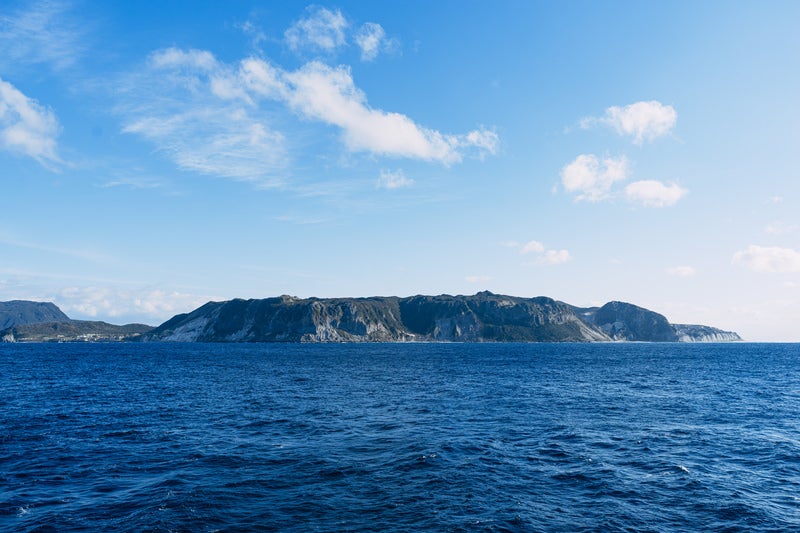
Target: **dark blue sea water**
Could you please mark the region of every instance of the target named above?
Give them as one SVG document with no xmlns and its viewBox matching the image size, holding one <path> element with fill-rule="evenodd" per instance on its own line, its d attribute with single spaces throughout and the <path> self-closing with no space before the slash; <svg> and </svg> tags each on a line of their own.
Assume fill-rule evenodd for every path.
<svg viewBox="0 0 800 533">
<path fill-rule="evenodd" d="M 378 345 L 0 344 L 0 531 L 474 531 L 800 531 L 800 345 L 754 344 L 457 344 Z"/>
</svg>

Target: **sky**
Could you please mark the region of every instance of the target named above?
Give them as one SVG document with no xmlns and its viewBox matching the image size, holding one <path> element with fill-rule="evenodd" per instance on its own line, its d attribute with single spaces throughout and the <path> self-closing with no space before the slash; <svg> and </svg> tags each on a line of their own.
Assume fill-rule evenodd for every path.
<svg viewBox="0 0 800 533">
<path fill-rule="evenodd" d="M 0 300 L 53 301 L 72 318 L 156 324 L 211 300 L 280 296 L 345 297 L 492 292 L 525 297 L 547 296 L 581 307 L 623 300 L 664 314 L 671 322 L 704 324 L 735 331 L 751 341 L 800 341 L 800 14 L 800 2 L 436 1 L 306 3 L 246 1 L 91 2 L 87 0 L 5 1 L 0 7 Z"/>
</svg>

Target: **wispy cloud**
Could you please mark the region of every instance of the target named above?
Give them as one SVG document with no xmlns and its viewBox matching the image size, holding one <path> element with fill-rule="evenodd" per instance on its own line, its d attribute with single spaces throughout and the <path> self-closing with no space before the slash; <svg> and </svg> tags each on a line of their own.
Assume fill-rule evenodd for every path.
<svg viewBox="0 0 800 533">
<path fill-rule="evenodd" d="M 84 249 L 77 246 L 55 246 L 32 241 L 9 234 L 5 232 L 0 232 L 0 245 L 8 246 L 43 252 L 50 254 L 77 258 L 91 263 L 102 264 L 110 262 L 111 258 L 104 254 L 88 249 Z"/>
<path fill-rule="evenodd" d="M 11 84 L 0 78 L 0 145 L 5 150 L 33 158 L 48 169 L 57 170 L 62 161 L 58 155 L 56 138 L 61 130 L 58 121 L 52 110 L 46 109 L 34 100 L 29 98 Z"/>
<path fill-rule="evenodd" d="M 414 180 L 407 177 L 402 170 L 391 171 L 385 170 L 381 170 L 378 182 L 378 188 L 393 189 L 408 188 L 414 185 Z"/>
<path fill-rule="evenodd" d="M 673 183 L 666 185 L 661 182 L 653 180 L 643 180 L 631 183 L 625 187 L 625 194 L 628 200 L 642 205 L 646 207 L 665 207 L 674 205 L 689 192 L 678 185 Z"/>
<path fill-rule="evenodd" d="M 788 224 L 782 221 L 774 221 L 766 226 L 764 231 L 768 234 L 773 235 L 780 235 L 793 233 L 798 230 L 798 225 L 794 224 Z"/>
<path fill-rule="evenodd" d="M 541 242 L 533 240 L 528 242 L 522 246 L 520 250 L 520 254 L 526 255 L 532 253 L 541 253 L 545 250 L 544 246 Z"/>
<path fill-rule="evenodd" d="M 11 68 L 32 64 L 36 65 L 47 64 L 58 70 L 72 66 L 83 51 L 83 30 L 69 15 L 70 3 L 53 0 L 45 0 L 29 4 L 24 8 L 12 13 L 0 14 L 0 65 Z"/>
<path fill-rule="evenodd" d="M 600 117 L 589 117 L 582 119 L 580 124 L 583 129 L 587 129 L 597 124 L 606 125 L 615 129 L 618 134 L 632 137 L 634 142 L 640 145 L 647 141 L 651 141 L 668 133 L 674 128 L 677 120 L 677 111 L 671 106 L 665 105 L 657 101 L 642 101 L 622 107 L 613 106 L 606 109 L 604 116 Z"/>
<path fill-rule="evenodd" d="M 561 181 L 566 191 L 577 194 L 576 199 L 580 201 L 598 202 L 609 197 L 612 186 L 617 182 L 627 179 L 628 175 L 628 160 L 623 156 L 616 158 L 609 157 L 602 160 L 592 154 L 584 154 L 578 156 L 575 160 L 563 167 L 561 174 Z"/>
<path fill-rule="evenodd" d="M 164 187 L 164 183 L 160 180 L 155 178 L 141 177 L 118 177 L 118 178 L 108 181 L 99 186 L 103 188 L 113 188 L 120 187 L 135 190 L 145 190 L 160 189 Z"/>
<path fill-rule="evenodd" d="M 326 8 L 317 6 L 309 6 L 306 10 L 306 15 L 295 22 L 285 31 L 284 36 L 289 48 L 295 51 L 309 50 L 314 51 L 331 52 L 346 44 L 345 31 L 350 24 L 339 10 L 330 10 Z"/>
<path fill-rule="evenodd" d="M 572 259 L 568 250 L 563 249 L 561 250 L 545 250 L 544 254 L 543 254 L 537 258 L 536 263 L 544 265 L 556 265 L 564 263 Z"/>
<path fill-rule="evenodd" d="M 253 183 L 263 187 L 274 187 L 282 184 L 287 158 L 283 135 L 269 128 L 264 113 L 253 107 L 231 68 L 217 61 L 209 51 L 170 49 L 153 53 L 142 70 L 132 75 L 121 84 L 122 102 L 118 108 L 124 119 L 124 132 L 139 135 L 151 142 L 181 169 Z"/>
<path fill-rule="evenodd" d="M 692 277 L 697 273 L 694 267 L 688 266 L 677 266 L 673 267 L 666 268 L 666 273 L 671 276 L 675 277 L 679 277 L 683 278 Z"/>
<path fill-rule="evenodd" d="M 800 272 L 800 252 L 790 248 L 774 247 L 764 247 L 756 245 L 750 245 L 747 249 L 736 252 L 733 257 L 732 262 L 737 265 L 743 266 L 756 272 L 765 273 L 796 273 Z"/>
<path fill-rule="evenodd" d="M 361 57 L 362 61 L 373 61 L 380 53 L 391 52 L 397 49 L 398 43 L 396 39 L 388 38 L 383 27 L 379 24 L 371 22 L 367 22 L 361 26 L 354 36 L 354 40 L 361 50 Z"/>
</svg>

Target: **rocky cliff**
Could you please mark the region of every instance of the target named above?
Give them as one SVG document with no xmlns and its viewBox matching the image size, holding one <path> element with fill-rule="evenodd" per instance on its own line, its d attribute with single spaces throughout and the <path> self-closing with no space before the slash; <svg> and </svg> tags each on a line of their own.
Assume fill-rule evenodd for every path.
<svg viewBox="0 0 800 533">
<path fill-rule="evenodd" d="M 302 299 L 286 296 L 256 300 L 234 300 L 223 302 L 210 302 L 190 313 L 178 315 L 138 339 L 146 341 L 224 342 L 398 342 L 421 341 L 482 342 L 582 342 L 619 340 L 664 342 L 709 340 L 712 332 L 723 334 L 718 340 L 739 340 L 736 334 L 702 326 L 683 326 L 680 332 L 660 314 L 629 304 L 614 301 L 599 308 L 581 309 L 546 297 L 521 298 L 484 292 L 471 296 L 432 296 L 317 299 Z"/>
</svg>

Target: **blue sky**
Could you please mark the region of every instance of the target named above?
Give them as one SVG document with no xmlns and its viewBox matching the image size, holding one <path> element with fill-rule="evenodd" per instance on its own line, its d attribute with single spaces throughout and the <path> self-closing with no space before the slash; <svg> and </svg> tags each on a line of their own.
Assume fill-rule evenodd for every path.
<svg viewBox="0 0 800 533">
<path fill-rule="evenodd" d="M 736 331 L 749 340 L 800 341 L 800 105 L 800 39 L 798 2 L 340 2 L 331 4 L 174 1 L 159 2 L 7 1 L 0 6 L 0 168 L 3 189 L 0 213 L 0 299 L 52 300 L 74 318 L 155 324 L 210 300 L 288 295 L 319 297 L 494 292 L 523 296 L 545 295 L 583 307 L 620 299 L 658 311 L 676 323 L 702 323 Z"/>
</svg>

